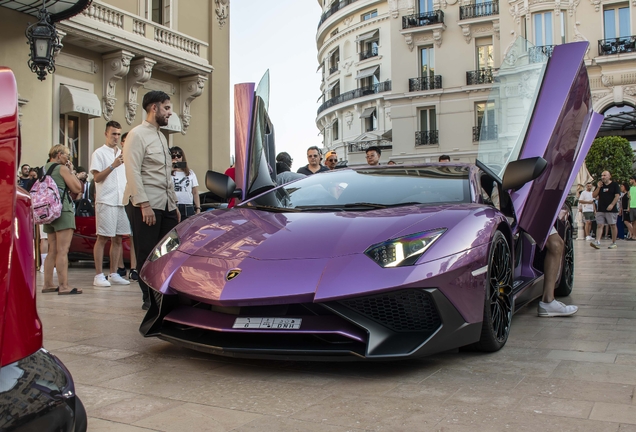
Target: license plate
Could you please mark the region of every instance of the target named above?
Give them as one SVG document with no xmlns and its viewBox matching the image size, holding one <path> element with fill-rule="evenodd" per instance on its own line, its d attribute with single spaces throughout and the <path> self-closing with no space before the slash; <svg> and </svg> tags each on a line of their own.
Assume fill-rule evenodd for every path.
<svg viewBox="0 0 636 432">
<path fill-rule="evenodd" d="M 269 318 L 247 317 L 238 317 L 232 327 L 238 329 L 260 329 L 283 330 L 291 330 L 300 329 L 302 319 L 296 318 Z"/>
</svg>

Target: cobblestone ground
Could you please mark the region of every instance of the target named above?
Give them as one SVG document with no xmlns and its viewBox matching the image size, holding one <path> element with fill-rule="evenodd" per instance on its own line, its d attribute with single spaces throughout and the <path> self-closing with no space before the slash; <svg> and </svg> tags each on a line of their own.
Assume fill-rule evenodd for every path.
<svg viewBox="0 0 636 432">
<path fill-rule="evenodd" d="M 75 378 L 77 393 L 87 407 L 90 432 L 117 431 L 326 431 L 331 432 L 369 430 L 408 431 L 636 431 L 636 242 L 620 241 L 617 250 L 595 250 L 582 240 L 575 242 L 576 279 L 573 295 L 564 301 L 579 305 L 579 312 L 572 318 L 537 318 L 536 302 L 515 316 L 510 338 L 503 350 L 492 354 L 452 352 L 413 361 L 390 363 L 310 363 L 232 360 L 182 349 L 156 339 L 144 339 L 137 331 L 143 315 L 139 287 L 92 288 L 93 270 L 87 267 L 70 269 L 71 285 L 85 289 L 83 295 L 62 297 L 54 294 L 38 294 L 38 309 L 44 325 L 44 346 L 62 359 Z"/>
</svg>

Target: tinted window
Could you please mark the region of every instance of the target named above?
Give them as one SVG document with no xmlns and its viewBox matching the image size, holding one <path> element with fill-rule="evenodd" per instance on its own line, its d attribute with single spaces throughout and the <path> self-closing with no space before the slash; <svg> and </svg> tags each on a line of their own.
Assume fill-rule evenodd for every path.
<svg viewBox="0 0 636 432">
<path fill-rule="evenodd" d="M 432 204 L 447 203 L 460 203 L 471 202 L 468 183 L 468 168 L 463 166 L 431 166 L 418 168 L 396 168 L 349 170 L 338 170 L 333 172 L 314 175 L 283 186 L 243 205 L 261 205 L 287 208 L 334 207 L 344 207 L 362 203 L 392 206 L 410 203 Z"/>
</svg>

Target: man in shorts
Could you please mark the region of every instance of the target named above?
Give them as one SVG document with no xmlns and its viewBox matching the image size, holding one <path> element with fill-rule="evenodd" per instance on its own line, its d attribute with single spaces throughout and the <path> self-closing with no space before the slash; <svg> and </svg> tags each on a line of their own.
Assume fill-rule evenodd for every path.
<svg viewBox="0 0 636 432">
<path fill-rule="evenodd" d="M 594 239 L 591 235 L 592 221 L 593 223 L 595 217 L 594 200 L 592 190 L 593 185 L 590 183 L 588 183 L 585 190 L 580 193 L 579 200 L 579 204 L 583 215 L 585 239 L 587 241 L 591 241 Z"/>
<path fill-rule="evenodd" d="M 123 157 L 118 145 L 121 134 L 121 125 L 115 121 L 109 121 L 106 126 L 105 136 L 107 144 L 95 150 L 92 156 L 90 168 L 96 188 L 95 208 L 97 239 L 93 250 L 96 273 L 93 286 L 108 287 L 112 285 L 128 285 L 131 283 L 117 273 L 117 266 L 123 252 L 122 243 L 122 235 L 130 235 L 130 226 L 123 203 L 123 197 L 126 184 L 126 176 L 123 164 Z M 104 247 L 110 241 L 110 274 L 108 280 L 103 273 L 103 263 Z"/>
<path fill-rule="evenodd" d="M 620 198 L 620 188 L 617 182 L 612 181 L 611 174 L 607 171 L 602 172 L 602 180 L 598 182 L 597 189 L 594 190 L 593 197 L 598 199 L 598 206 L 596 216 L 597 227 L 596 240 L 589 244 L 596 249 L 600 249 L 600 239 L 603 232 L 603 228 L 605 224 L 609 225 L 613 242 L 608 246 L 608 250 L 617 248 L 616 242 L 617 234 L 617 228 L 616 224 L 618 216 L 618 208 L 616 204 Z"/>
</svg>

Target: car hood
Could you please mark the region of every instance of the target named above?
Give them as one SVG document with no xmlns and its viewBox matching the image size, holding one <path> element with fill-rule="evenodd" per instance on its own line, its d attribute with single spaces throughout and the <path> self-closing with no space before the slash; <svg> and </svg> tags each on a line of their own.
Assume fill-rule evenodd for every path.
<svg viewBox="0 0 636 432">
<path fill-rule="evenodd" d="M 260 260 L 293 260 L 331 258 L 364 252 L 370 246 L 391 239 L 423 230 L 449 227 L 467 215 L 468 210 L 456 206 L 412 206 L 374 210 L 370 211 L 277 213 L 248 209 L 238 209 L 201 216 L 179 235 L 182 241 L 178 251 L 191 255 L 214 258 L 241 259 L 248 257 Z"/>
</svg>

